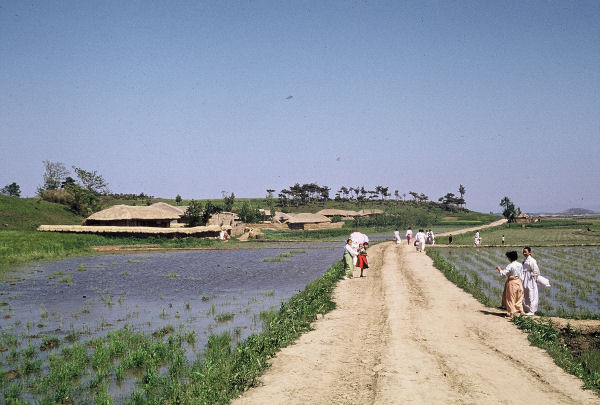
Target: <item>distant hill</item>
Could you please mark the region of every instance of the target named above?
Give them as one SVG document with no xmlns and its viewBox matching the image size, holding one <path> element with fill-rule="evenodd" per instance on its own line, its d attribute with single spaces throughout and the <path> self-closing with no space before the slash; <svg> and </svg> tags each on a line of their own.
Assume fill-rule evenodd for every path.
<svg viewBox="0 0 600 405">
<path fill-rule="evenodd" d="M 596 212 L 592 210 L 580 208 L 571 208 L 560 212 L 559 214 L 564 215 L 570 216 L 575 215 L 592 215 L 596 214 Z"/>
<path fill-rule="evenodd" d="M 83 218 L 75 214 L 66 206 L 41 200 L 37 198 L 25 198 L 11 197 L 0 195 L 0 230 L 35 230 L 40 224 L 81 224 Z"/>
</svg>

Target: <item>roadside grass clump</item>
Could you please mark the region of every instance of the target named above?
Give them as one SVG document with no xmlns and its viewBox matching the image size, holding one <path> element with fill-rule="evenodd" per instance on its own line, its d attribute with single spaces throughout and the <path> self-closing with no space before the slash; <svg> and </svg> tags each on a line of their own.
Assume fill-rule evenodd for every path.
<svg viewBox="0 0 600 405">
<path fill-rule="evenodd" d="M 228 312 L 224 312 L 226 313 L 221 313 L 216 315 L 214 318 L 217 323 L 224 323 L 234 319 L 234 313 Z"/>
<path fill-rule="evenodd" d="M 539 347 L 547 351 L 557 364 L 569 373 L 578 377 L 584 381 L 584 388 L 592 389 L 600 393 L 600 350 L 594 348 L 588 349 L 578 355 L 569 347 L 569 341 L 578 336 L 578 332 L 573 331 L 568 325 L 566 330 L 560 330 L 556 328 L 551 319 L 535 319 L 527 317 L 514 317 L 513 322 L 521 329 L 528 333 L 528 339 L 533 346 Z"/>
<path fill-rule="evenodd" d="M 68 284 L 72 284 L 73 282 L 73 278 L 71 277 L 65 277 L 61 278 L 60 282 Z"/>
</svg>

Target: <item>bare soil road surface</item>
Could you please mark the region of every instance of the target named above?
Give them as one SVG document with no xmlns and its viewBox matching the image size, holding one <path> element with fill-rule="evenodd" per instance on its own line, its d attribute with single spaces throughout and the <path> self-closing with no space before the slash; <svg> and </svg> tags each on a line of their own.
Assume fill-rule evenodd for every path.
<svg viewBox="0 0 600 405">
<path fill-rule="evenodd" d="M 314 330 L 301 336 L 297 343 L 281 350 L 262 379 L 264 385 L 247 391 L 232 404 L 515 404 L 520 403 L 543 404 L 600 404 L 600 399 L 594 392 L 582 390 L 582 382 L 560 369 L 544 351 L 529 345 L 526 335 L 505 319 L 501 311 L 485 307 L 446 279 L 433 265 L 427 256 L 406 245 L 387 242 L 372 247 L 369 251 L 370 267 L 366 277 L 340 281 L 333 294 L 338 307 L 314 323 Z"/>
</svg>

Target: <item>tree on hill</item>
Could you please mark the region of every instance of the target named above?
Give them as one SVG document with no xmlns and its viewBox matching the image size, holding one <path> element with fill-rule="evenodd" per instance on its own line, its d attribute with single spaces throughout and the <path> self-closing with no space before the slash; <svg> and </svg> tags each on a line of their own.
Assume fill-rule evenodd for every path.
<svg viewBox="0 0 600 405">
<path fill-rule="evenodd" d="M 38 195 L 41 190 L 56 190 L 60 188 L 62 184 L 70 174 L 68 170 L 64 164 L 60 162 L 43 161 L 45 171 L 43 175 L 43 184 L 38 190 Z"/>
<path fill-rule="evenodd" d="M 504 208 L 502 215 L 510 222 L 514 222 L 516 218 L 521 212 L 520 208 L 519 207 L 515 208 L 514 203 L 506 196 L 500 201 L 500 206 Z"/>
<path fill-rule="evenodd" d="M 100 195 L 109 193 L 108 186 L 107 182 L 103 178 L 102 176 L 95 171 L 90 172 L 80 168 L 73 166 L 72 167 L 77 175 L 83 187 L 92 192 Z"/>
<path fill-rule="evenodd" d="M 12 183 L 7 185 L 0 190 L 0 193 L 4 195 L 16 197 L 20 197 L 20 186 L 15 182 Z"/>
<path fill-rule="evenodd" d="M 466 194 L 466 190 L 464 186 L 461 183 L 458 190 L 460 195 L 460 198 L 462 201 L 461 205 L 465 206 L 463 205 L 465 204 L 464 195 Z"/>
</svg>

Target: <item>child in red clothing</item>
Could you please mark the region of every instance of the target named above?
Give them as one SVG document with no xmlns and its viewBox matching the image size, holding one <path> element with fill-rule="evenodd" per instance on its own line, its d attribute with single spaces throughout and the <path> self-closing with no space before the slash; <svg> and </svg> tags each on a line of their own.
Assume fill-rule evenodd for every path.
<svg viewBox="0 0 600 405">
<path fill-rule="evenodd" d="M 359 253 L 357 262 L 357 266 L 361 269 L 360 277 L 363 277 L 363 271 L 369 267 L 368 265 L 367 258 L 367 249 L 369 246 L 368 242 L 366 242 L 360 246 L 359 247 Z"/>
</svg>

